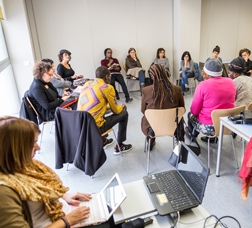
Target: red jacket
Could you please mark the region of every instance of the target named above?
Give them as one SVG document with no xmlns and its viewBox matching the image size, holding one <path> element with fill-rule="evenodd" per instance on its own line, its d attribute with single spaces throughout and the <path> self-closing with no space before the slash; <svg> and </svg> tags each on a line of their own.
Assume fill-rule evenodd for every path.
<svg viewBox="0 0 252 228">
<path fill-rule="evenodd" d="M 244 157 L 241 169 L 239 173 L 239 177 L 242 178 L 242 198 L 245 199 L 247 198 L 249 190 L 249 186 L 250 188 L 252 185 L 252 138 L 251 138 L 246 148 L 244 155 Z"/>
</svg>

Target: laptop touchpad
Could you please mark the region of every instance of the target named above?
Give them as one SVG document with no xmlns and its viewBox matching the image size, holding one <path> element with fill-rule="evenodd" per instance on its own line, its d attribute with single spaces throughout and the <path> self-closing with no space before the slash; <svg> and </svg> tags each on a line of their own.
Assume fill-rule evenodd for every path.
<svg viewBox="0 0 252 228">
<path fill-rule="evenodd" d="M 157 183 L 153 182 L 154 183 L 151 183 L 147 185 L 150 192 L 151 193 L 159 192 L 160 190 L 160 189 Z"/>
</svg>

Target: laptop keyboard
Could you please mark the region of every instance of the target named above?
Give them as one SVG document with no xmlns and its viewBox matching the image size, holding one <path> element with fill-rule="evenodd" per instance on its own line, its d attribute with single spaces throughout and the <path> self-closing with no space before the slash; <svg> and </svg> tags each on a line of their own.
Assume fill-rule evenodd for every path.
<svg viewBox="0 0 252 228">
<path fill-rule="evenodd" d="M 80 206 L 85 206 L 90 208 L 90 217 L 87 219 L 83 220 L 84 223 L 89 223 L 87 224 L 95 222 L 102 220 L 101 219 L 98 203 L 97 200 L 97 198 L 95 198 L 88 201 L 82 201 L 80 204 Z"/>
<path fill-rule="evenodd" d="M 184 178 L 187 182 L 191 183 L 191 185 L 196 194 L 199 195 L 202 191 L 202 190 L 204 187 L 204 182 L 203 178 L 200 177 L 200 174 L 198 174 L 195 172 L 191 172 L 180 170 L 179 171 Z"/>
<path fill-rule="evenodd" d="M 173 172 L 166 172 L 164 173 L 156 174 L 155 176 L 158 181 L 162 184 L 163 190 L 167 197 L 169 201 L 172 205 L 174 209 L 174 210 L 178 211 L 186 208 L 190 208 L 194 204 L 185 191 L 180 185 L 175 177 Z"/>
</svg>

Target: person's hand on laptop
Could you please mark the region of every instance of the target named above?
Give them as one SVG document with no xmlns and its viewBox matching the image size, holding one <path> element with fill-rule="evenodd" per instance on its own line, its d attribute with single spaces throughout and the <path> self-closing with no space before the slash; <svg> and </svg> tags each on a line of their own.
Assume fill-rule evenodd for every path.
<svg viewBox="0 0 252 228">
<path fill-rule="evenodd" d="M 81 201 L 88 201 L 93 198 L 92 197 L 91 194 L 78 193 L 79 192 L 75 193 L 65 193 L 63 197 L 62 197 L 68 204 L 72 205 L 77 206 L 79 205 Z"/>
<path fill-rule="evenodd" d="M 71 212 L 65 216 L 65 217 L 68 222 L 70 226 L 74 225 L 80 222 L 85 219 L 89 218 L 90 214 L 90 208 L 85 206 L 80 206 L 82 207 L 79 207 L 75 209 Z"/>
</svg>

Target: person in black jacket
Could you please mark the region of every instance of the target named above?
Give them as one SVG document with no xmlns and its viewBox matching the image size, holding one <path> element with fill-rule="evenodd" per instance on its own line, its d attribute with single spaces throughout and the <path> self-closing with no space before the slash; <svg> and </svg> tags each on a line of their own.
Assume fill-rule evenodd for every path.
<svg viewBox="0 0 252 228">
<path fill-rule="evenodd" d="M 53 76 L 53 70 L 51 65 L 46 63 L 40 62 L 34 65 L 33 71 L 34 79 L 30 87 L 28 95 L 32 103 L 43 121 L 47 121 L 55 119 L 54 118 L 54 114 L 56 107 L 60 106 L 63 102 L 69 98 L 69 93 L 65 92 L 62 97 L 58 94 L 57 90 L 52 84 L 50 81 Z"/>
</svg>

